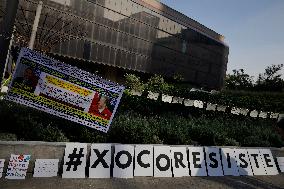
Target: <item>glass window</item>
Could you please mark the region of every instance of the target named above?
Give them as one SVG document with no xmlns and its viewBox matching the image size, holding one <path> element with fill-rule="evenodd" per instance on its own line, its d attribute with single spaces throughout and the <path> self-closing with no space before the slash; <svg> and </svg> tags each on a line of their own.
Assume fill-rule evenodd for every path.
<svg viewBox="0 0 284 189">
<path fill-rule="evenodd" d="M 115 54 L 116 56 L 115 49 L 114 48 L 110 48 L 110 55 L 109 64 L 114 65 L 115 65 Z"/>
<path fill-rule="evenodd" d="M 113 30 L 111 34 L 111 42 L 114 46 L 116 44 L 117 38 L 117 31 L 115 31 Z"/>
<path fill-rule="evenodd" d="M 110 49 L 110 47 L 109 46 L 105 46 L 104 49 L 103 62 L 107 63 L 108 65 L 109 63 Z"/>
<path fill-rule="evenodd" d="M 115 65 L 119 66 L 120 65 L 121 57 L 121 50 L 117 50 L 116 52 Z"/>
<path fill-rule="evenodd" d="M 95 41 L 99 39 L 99 26 L 95 24 L 94 25 L 93 38 L 94 42 Z"/>
<path fill-rule="evenodd" d="M 121 33 L 119 32 L 115 33 L 117 34 L 117 40 L 116 45 L 120 47 L 122 46 L 122 44 Z"/>
<path fill-rule="evenodd" d="M 79 58 L 83 58 L 83 52 L 84 48 L 83 50 L 84 42 L 85 41 L 79 40 L 78 41 L 77 45 L 77 49 L 76 56 Z"/>
<path fill-rule="evenodd" d="M 136 21 L 135 24 L 135 28 L 134 32 L 136 36 L 139 36 L 140 28 L 140 23 Z"/>
<path fill-rule="evenodd" d="M 133 37 L 131 36 L 127 36 L 129 37 L 128 40 L 129 40 L 128 43 L 128 48 L 131 52 L 133 49 Z"/>
<path fill-rule="evenodd" d="M 133 38 L 133 50 L 134 52 L 138 52 L 138 39 L 137 38 Z"/>
<path fill-rule="evenodd" d="M 83 52 L 83 58 L 89 60 L 90 59 L 91 47 L 91 42 L 89 41 L 84 41 Z"/>
<path fill-rule="evenodd" d="M 125 67 L 127 59 L 127 53 L 123 51 L 122 50 L 121 59 L 120 66 Z"/>
<path fill-rule="evenodd" d="M 69 45 L 69 53 L 68 54 L 73 57 L 77 56 L 76 55 L 77 40 L 75 39 L 71 39 Z"/>
<path fill-rule="evenodd" d="M 87 22 L 87 28 L 86 32 L 86 36 L 90 41 L 92 39 L 93 27 L 93 23 L 89 22 Z"/>
<path fill-rule="evenodd" d="M 103 51 L 104 49 L 102 45 L 98 44 L 97 47 L 98 45 L 98 50 L 97 54 L 98 52 L 97 56 L 97 60 L 98 62 L 102 62 L 103 60 Z"/>
<path fill-rule="evenodd" d="M 69 41 L 62 41 L 61 44 L 61 54 L 67 55 Z"/>
<path fill-rule="evenodd" d="M 97 59 L 97 44 L 96 43 L 92 43 L 91 54 L 91 60 L 96 61 Z"/>
<path fill-rule="evenodd" d="M 101 26 L 100 25 L 99 34 L 99 41 L 105 41 L 105 28 Z"/>
<path fill-rule="evenodd" d="M 112 32 L 111 29 L 107 28 L 106 29 L 106 41 L 107 43 L 111 43 L 111 36 Z"/>
</svg>

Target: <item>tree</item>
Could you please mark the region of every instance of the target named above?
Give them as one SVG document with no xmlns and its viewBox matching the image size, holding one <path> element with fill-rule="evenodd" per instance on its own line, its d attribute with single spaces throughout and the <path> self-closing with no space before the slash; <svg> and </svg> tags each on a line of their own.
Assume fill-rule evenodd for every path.
<svg viewBox="0 0 284 189">
<path fill-rule="evenodd" d="M 253 77 L 248 74 L 245 73 L 243 69 L 235 70 L 234 68 L 233 73 L 234 74 L 228 74 L 226 77 L 225 82 L 225 86 L 227 89 L 236 90 L 244 90 L 251 89 L 253 86 Z"/>
<path fill-rule="evenodd" d="M 279 64 L 277 65 L 273 65 L 269 66 L 266 68 L 264 73 L 260 74 L 259 75 L 256 84 L 255 88 L 258 90 L 269 91 L 282 91 L 284 87 L 284 80 L 280 77 L 283 76 L 279 73 L 283 67 L 283 64 Z"/>
<path fill-rule="evenodd" d="M 133 74 L 126 74 L 125 76 L 126 80 L 126 84 L 130 89 L 141 92 L 144 90 L 145 86 L 146 85 L 142 82 L 144 81 L 141 81 L 140 77 L 137 76 Z"/>
</svg>

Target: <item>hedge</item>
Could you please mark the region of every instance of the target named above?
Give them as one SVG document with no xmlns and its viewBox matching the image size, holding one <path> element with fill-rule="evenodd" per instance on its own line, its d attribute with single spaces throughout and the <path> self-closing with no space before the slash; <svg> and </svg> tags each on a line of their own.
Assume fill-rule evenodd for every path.
<svg viewBox="0 0 284 189">
<path fill-rule="evenodd" d="M 121 104 L 113 121 L 110 131 L 106 134 L 61 118 L 24 106 L 4 100 L 0 101 L 0 121 L 7 124 L 1 124 L 0 129 L 0 133 L 10 133 L 15 134 L 18 140 L 66 141 L 95 143 L 96 142 L 106 142 L 130 144 L 153 144 L 157 143 L 166 144 L 220 145 L 255 146 L 272 146 L 279 147 L 283 146 L 283 142 L 280 137 L 274 129 L 275 120 L 267 119 L 260 119 L 221 113 L 217 112 L 211 112 L 183 106 L 178 104 L 169 104 L 158 101 L 149 100 L 144 97 L 139 98 L 134 96 L 124 95 Z"/>
</svg>

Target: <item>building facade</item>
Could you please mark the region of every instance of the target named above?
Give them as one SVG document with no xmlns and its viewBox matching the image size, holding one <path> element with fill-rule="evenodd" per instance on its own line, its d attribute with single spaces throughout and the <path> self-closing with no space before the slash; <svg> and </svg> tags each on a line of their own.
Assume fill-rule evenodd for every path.
<svg viewBox="0 0 284 189">
<path fill-rule="evenodd" d="M 110 71 L 109 75 L 115 74 L 118 70 L 122 70 L 148 74 L 160 74 L 165 77 L 172 77 L 176 75 L 181 75 L 185 82 L 191 83 L 202 87 L 206 87 L 214 89 L 219 89 L 223 86 L 223 82 L 227 67 L 229 48 L 223 41 L 223 36 L 222 36 L 199 23 L 155 0 L 43 0 L 43 8 L 41 13 L 40 20 L 35 43 L 35 50 L 46 52 L 59 57 L 66 57 L 75 60 L 79 60 L 83 63 L 88 62 L 91 67 L 104 66 Z M 37 6 L 39 0 L 20 0 L 16 21 L 16 33 L 15 44 L 19 46 L 27 46 L 31 32 Z M 1 0 L 1 7 L 4 7 L 5 1 Z"/>
</svg>

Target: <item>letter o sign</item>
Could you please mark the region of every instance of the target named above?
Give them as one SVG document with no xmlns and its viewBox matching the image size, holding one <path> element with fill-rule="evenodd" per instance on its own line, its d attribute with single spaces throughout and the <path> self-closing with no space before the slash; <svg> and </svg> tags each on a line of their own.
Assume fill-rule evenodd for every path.
<svg viewBox="0 0 284 189">
<path fill-rule="evenodd" d="M 127 151 L 121 151 L 119 152 L 118 152 L 115 158 L 115 160 L 116 164 L 119 168 L 124 169 L 128 168 L 131 164 L 132 162 L 132 158 L 131 154 Z M 122 163 L 120 160 L 120 157 L 123 156 L 123 155 L 127 157 L 127 159 L 126 163 Z"/>
</svg>

